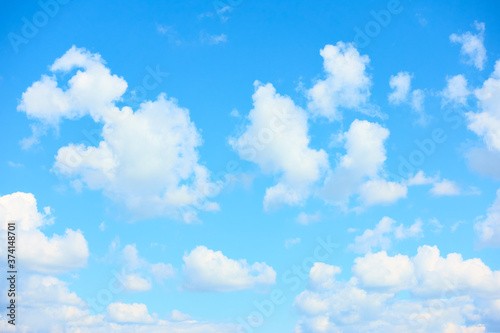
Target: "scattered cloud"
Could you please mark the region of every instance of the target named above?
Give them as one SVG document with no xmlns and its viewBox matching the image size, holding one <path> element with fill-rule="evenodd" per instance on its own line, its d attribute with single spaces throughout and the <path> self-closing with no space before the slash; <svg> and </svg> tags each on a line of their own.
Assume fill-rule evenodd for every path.
<svg viewBox="0 0 500 333">
<path fill-rule="evenodd" d="M 200 35 L 200 41 L 203 43 L 210 45 L 216 45 L 227 42 L 227 37 L 226 35 L 222 33 L 218 35 L 216 34 L 210 34 L 205 32 L 201 32 Z"/>
<path fill-rule="evenodd" d="M 293 238 L 285 240 L 285 248 L 288 249 L 300 243 L 301 241 L 301 239 L 297 237 L 298 238 Z"/>
<path fill-rule="evenodd" d="M 296 218 L 296 222 L 303 225 L 307 225 L 320 221 L 322 217 L 320 211 L 318 211 L 312 214 L 308 214 L 304 212 L 299 213 L 299 214 Z"/>
<path fill-rule="evenodd" d="M 485 218 L 478 218 L 479 221 L 475 222 L 474 228 L 479 241 L 479 246 L 500 247 L 500 189 L 496 193 L 496 198 L 494 202 L 491 207 L 489 207 Z"/>
<path fill-rule="evenodd" d="M 482 70 L 484 69 L 484 65 L 487 59 L 486 52 L 484 45 L 484 40 L 485 24 L 481 22 L 474 22 L 474 26 L 478 33 L 467 32 L 461 35 L 455 34 L 450 35 L 450 41 L 453 43 L 457 43 L 461 44 L 461 49 L 460 53 L 466 63 L 475 66 L 477 69 Z"/>
</svg>

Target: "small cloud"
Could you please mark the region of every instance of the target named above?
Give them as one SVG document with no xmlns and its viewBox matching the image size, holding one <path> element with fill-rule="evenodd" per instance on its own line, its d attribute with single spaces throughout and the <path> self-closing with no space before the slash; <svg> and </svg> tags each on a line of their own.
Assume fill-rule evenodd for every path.
<svg viewBox="0 0 500 333">
<path fill-rule="evenodd" d="M 170 315 L 170 319 L 173 321 L 186 321 L 191 319 L 191 316 L 174 309 L 171 313 Z"/>
<path fill-rule="evenodd" d="M 8 165 L 11 167 L 16 168 L 21 168 L 25 166 L 21 163 L 17 163 L 10 161 L 8 161 Z"/>
<path fill-rule="evenodd" d="M 200 35 L 200 41 L 205 44 L 212 45 L 216 45 L 227 42 L 227 36 L 223 33 L 218 35 L 216 34 L 210 34 L 205 32 L 201 32 Z"/>
<path fill-rule="evenodd" d="M 439 221 L 437 218 L 431 218 L 429 221 L 430 224 L 434 227 L 433 232 L 440 232 L 442 230 L 443 226 Z"/>
<path fill-rule="evenodd" d="M 424 27 L 428 25 L 428 20 L 421 15 L 422 14 L 417 13 L 416 16 L 420 25 Z"/>
<path fill-rule="evenodd" d="M 178 36 L 178 32 L 176 31 L 174 27 L 166 25 L 158 24 L 156 26 L 158 34 L 159 33 L 167 37 L 169 43 L 178 45 L 182 43 Z"/>
<path fill-rule="evenodd" d="M 450 229 L 452 233 L 456 232 L 456 231 L 460 225 L 466 223 L 463 221 L 459 221 L 455 223 L 450 227 Z"/>
<path fill-rule="evenodd" d="M 304 212 L 302 212 L 297 216 L 296 221 L 298 223 L 304 225 L 308 225 L 312 223 L 317 222 L 321 220 L 321 214 L 319 211 L 313 214 L 308 214 Z"/>
<path fill-rule="evenodd" d="M 349 228 L 348 227 L 347 232 L 352 233 L 356 232 L 359 230 L 356 228 Z"/>
<path fill-rule="evenodd" d="M 287 239 L 285 242 L 285 248 L 288 249 L 294 246 L 295 245 L 299 244 L 301 241 L 301 239 L 299 238 L 293 238 L 291 239 Z"/>
<path fill-rule="evenodd" d="M 448 179 L 443 179 L 442 181 L 434 183 L 433 187 L 431 188 L 430 193 L 434 195 L 435 196 L 448 196 L 459 195 L 461 192 L 460 188 L 454 181 L 446 180 Z"/>
<path fill-rule="evenodd" d="M 99 226 L 100 231 L 105 231 L 106 227 L 104 220 Z"/>
<path fill-rule="evenodd" d="M 241 116 L 238 110 L 234 108 L 230 113 L 230 116 L 237 118 L 241 118 Z"/>
</svg>

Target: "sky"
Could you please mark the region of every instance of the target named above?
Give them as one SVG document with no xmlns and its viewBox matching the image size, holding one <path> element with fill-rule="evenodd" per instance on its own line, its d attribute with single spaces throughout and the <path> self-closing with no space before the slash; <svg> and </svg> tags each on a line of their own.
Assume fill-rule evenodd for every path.
<svg viewBox="0 0 500 333">
<path fill-rule="evenodd" d="M 3 3 L 0 18 L 0 210 L 2 271 L 0 325 L 1 332 L 138 332 L 207 333 L 433 332 L 456 333 L 500 332 L 500 31 L 500 4 L 496 1 L 272 1 L 225 0 L 205 1 L 116 1 L 43 0 Z M 16 325 L 9 324 L 7 269 L 8 222 L 16 224 Z"/>
</svg>

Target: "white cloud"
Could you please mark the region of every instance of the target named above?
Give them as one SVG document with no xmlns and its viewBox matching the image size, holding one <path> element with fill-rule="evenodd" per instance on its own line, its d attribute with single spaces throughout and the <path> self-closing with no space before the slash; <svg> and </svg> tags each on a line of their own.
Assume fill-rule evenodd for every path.
<svg viewBox="0 0 500 333">
<path fill-rule="evenodd" d="M 310 270 L 309 275 L 308 284 L 308 288 L 312 290 L 318 290 L 333 289 L 335 282 L 335 275 L 342 273 L 340 267 L 327 264 L 319 262 L 316 262 Z"/>
<path fill-rule="evenodd" d="M 149 313 L 146 305 L 144 304 L 132 303 L 134 304 L 118 303 L 110 303 L 107 308 L 107 313 L 111 321 L 122 323 L 150 323 L 155 322 L 153 318 Z"/>
<path fill-rule="evenodd" d="M 386 152 L 384 144 L 389 135 L 389 131 L 385 128 L 378 124 L 366 121 L 354 120 L 351 125 L 348 131 L 343 134 L 345 144 L 346 154 L 341 157 L 335 169 L 330 171 L 327 176 L 320 194 L 325 201 L 332 204 L 343 206 L 347 205 L 351 196 L 355 194 L 360 194 L 360 201 L 366 205 L 385 204 L 394 202 L 401 198 L 406 196 L 406 189 L 405 185 L 386 181 L 380 177 L 383 170 L 383 165 L 386 159 Z M 384 189 L 382 193 L 378 194 L 374 191 L 374 187 L 379 185 Z"/>
<path fill-rule="evenodd" d="M 230 144 L 238 153 L 242 159 L 256 163 L 267 174 L 281 175 L 278 184 L 266 190 L 264 201 L 264 208 L 268 209 L 278 207 L 283 204 L 294 205 L 302 204 L 308 198 L 311 185 L 317 181 L 328 167 L 327 155 L 324 150 L 314 150 L 309 147 L 308 120 L 306 112 L 299 107 L 288 97 L 277 94 L 275 88 L 270 84 L 263 85 L 257 82 L 255 86 L 256 90 L 253 96 L 254 107 L 250 112 L 248 116 L 249 123 L 244 132 L 239 137 L 230 139 Z"/>
<path fill-rule="evenodd" d="M 7 230 L 7 223 L 16 221 L 16 228 L 19 236 L 23 241 L 18 243 L 17 251 L 19 258 L 19 263 L 29 270 L 46 273 L 60 273 L 85 266 L 89 255 L 88 244 L 80 230 L 67 229 L 63 235 L 59 235 L 55 234 L 49 238 L 39 229 L 52 224 L 53 220 L 50 216 L 50 208 L 45 209 L 45 215 L 38 212 L 36 199 L 33 194 L 29 193 L 16 192 L 12 194 L 6 195 L 0 197 L 0 226 L 1 230 Z M 5 243 L 7 233 L 3 232 L 0 238 Z M 0 253 L 5 253 L 6 249 L 2 248 Z"/>
<path fill-rule="evenodd" d="M 404 103 L 410 105 L 413 111 L 419 115 L 419 117 L 416 122 L 422 125 L 426 125 L 428 122 L 428 117 L 424 112 L 425 91 L 419 89 L 411 90 L 411 82 L 413 75 L 406 72 L 399 72 L 399 73 L 390 77 L 389 84 L 393 91 L 388 96 L 389 103 L 395 105 L 400 105 Z"/>
<path fill-rule="evenodd" d="M 200 35 L 200 41 L 207 44 L 211 45 L 215 45 L 227 42 L 227 36 L 223 33 L 218 35 L 216 34 L 210 34 L 205 32 L 201 32 Z"/>
<path fill-rule="evenodd" d="M 496 167 L 500 164 L 500 150 L 491 150 L 485 147 L 474 147 L 470 149 L 465 153 L 469 168 L 480 174 L 496 179 L 500 179 L 500 168 Z"/>
<path fill-rule="evenodd" d="M 408 100 L 408 97 L 411 90 L 411 80 L 412 76 L 407 72 L 399 72 L 398 74 L 390 77 L 389 85 L 393 91 L 389 94 L 388 99 L 390 104 L 398 105 Z"/>
<path fill-rule="evenodd" d="M 366 253 L 371 252 L 376 249 L 388 250 L 391 246 L 393 237 L 399 240 L 410 238 L 417 238 L 423 236 L 422 221 L 417 219 L 414 224 L 409 227 L 406 227 L 401 224 L 396 227 L 396 221 L 388 217 L 383 217 L 375 227 L 374 229 L 366 229 L 361 236 L 356 236 L 353 243 L 349 245 L 349 249 L 357 253 Z"/>
<path fill-rule="evenodd" d="M 142 277 L 142 276 L 138 274 L 132 273 L 133 274 L 128 274 L 124 276 L 122 280 L 120 281 L 125 290 L 131 292 L 138 292 L 147 291 L 151 289 L 152 287 L 151 281 Z"/>
<path fill-rule="evenodd" d="M 432 189 L 431 187 L 430 193 L 434 195 L 435 196 L 447 196 L 458 195 L 462 192 L 461 191 L 460 187 L 453 181 L 447 180 L 448 179 L 444 179 L 442 180 L 434 183 Z"/>
<path fill-rule="evenodd" d="M 174 309 L 172 311 L 170 316 L 173 321 L 183 321 L 190 320 L 191 318 L 191 316 L 187 314 L 183 313 L 178 310 Z"/>
<path fill-rule="evenodd" d="M 124 79 L 110 73 L 100 56 L 78 48 L 73 47 L 60 58 L 55 61 L 51 68 L 53 72 L 70 73 L 74 69 L 80 69 L 69 79 L 67 90 L 57 86 L 63 83 L 54 76 L 44 76 L 25 91 L 18 108 L 30 117 L 55 126 L 63 119 L 77 119 L 89 113 L 95 121 L 103 124 L 102 137 L 95 138 L 96 146 L 87 146 L 83 144 L 70 144 L 59 149 L 53 169 L 57 173 L 67 177 L 94 190 L 102 190 L 105 195 L 126 206 L 133 214 L 132 218 L 158 216 L 173 216 L 189 222 L 196 220 L 196 209 L 215 210 L 218 205 L 205 199 L 218 193 L 219 184 L 210 183 L 210 174 L 206 167 L 200 164 L 197 149 L 201 144 L 201 136 L 189 116 L 189 111 L 179 106 L 176 100 L 160 94 L 155 102 L 148 101 L 143 103 L 135 113 L 130 107 L 119 108 L 114 104 L 121 99 L 127 87 Z M 153 76 L 159 73 L 149 73 Z"/>
<path fill-rule="evenodd" d="M 474 65 L 478 70 L 483 70 L 487 58 L 486 54 L 486 50 L 484 46 L 484 40 L 485 24 L 480 22 L 475 21 L 474 25 L 478 33 L 476 34 L 469 32 L 460 35 L 454 34 L 450 35 L 450 42 L 462 44 L 460 53 L 464 59 L 467 64 Z"/>
<path fill-rule="evenodd" d="M 273 268 L 264 263 L 256 263 L 249 265 L 245 259 L 236 260 L 228 258 L 219 251 L 214 251 L 202 246 L 198 246 L 183 257 L 184 263 L 182 269 L 184 276 L 184 288 L 195 291 L 204 291 L 227 292 L 248 289 L 264 285 L 270 285 L 275 283 L 276 273 Z"/>
<path fill-rule="evenodd" d="M 481 218 L 474 226 L 475 232 L 479 239 L 479 244 L 482 246 L 500 247 L 500 190 L 498 190 L 496 194 L 496 198 L 492 206 L 488 208 L 486 218 Z"/>
<path fill-rule="evenodd" d="M 354 275 L 347 282 L 335 280 L 332 273 L 329 279 L 322 278 L 326 283 L 309 284 L 307 288 L 295 298 L 294 305 L 302 316 L 296 327 L 296 332 L 343 332 L 347 333 L 362 332 L 390 333 L 405 332 L 485 332 L 495 327 L 498 319 L 492 314 L 496 309 L 500 292 L 500 271 L 493 271 L 479 259 L 464 260 L 460 254 L 452 253 L 442 258 L 437 247 L 421 246 L 415 258 L 400 254 L 391 257 L 384 251 L 374 254 L 370 253 L 356 259 L 352 269 Z M 406 296 L 400 297 L 399 291 L 407 291 Z M 310 274 L 318 270 L 314 265 Z"/>
<path fill-rule="evenodd" d="M 407 184 L 408 186 L 419 185 L 423 185 L 432 184 L 439 180 L 439 177 L 426 177 L 424 172 L 421 170 L 414 175 L 413 175 L 408 179 Z"/>
<path fill-rule="evenodd" d="M 304 212 L 299 213 L 299 214 L 296 218 L 296 222 L 303 225 L 309 225 L 309 224 L 317 222 L 321 220 L 321 212 L 318 211 L 312 214 L 308 214 Z"/>
<path fill-rule="evenodd" d="M 442 97 L 442 106 L 450 103 L 463 105 L 467 105 L 467 98 L 471 93 L 467 86 L 467 79 L 462 75 L 458 75 L 447 78 L 447 84 L 441 93 Z"/>
<path fill-rule="evenodd" d="M 482 87 L 474 91 L 475 96 L 478 100 L 481 111 L 479 112 L 470 112 L 466 114 L 469 122 L 468 128 L 474 132 L 479 136 L 482 137 L 489 150 L 499 152 L 500 150 L 500 59 L 495 64 L 495 69 L 491 76 L 484 83 Z"/>
<path fill-rule="evenodd" d="M 310 101 L 308 107 L 312 114 L 325 117 L 331 120 L 338 120 L 342 118 L 341 111 L 343 108 L 348 109 L 353 109 L 367 113 L 373 113 L 373 106 L 368 105 L 368 101 L 370 96 L 370 88 L 372 84 L 370 76 L 365 72 L 370 60 L 367 55 L 360 55 L 354 44 L 339 42 L 335 45 L 327 45 L 319 52 L 324 60 L 324 70 L 327 77 L 323 80 L 318 80 L 312 88 L 306 93 Z"/>
<path fill-rule="evenodd" d="M 299 238 L 293 238 L 285 240 L 285 248 L 289 249 L 295 245 L 299 244 L 301 241 L 301 239 Z"/>
</svg>

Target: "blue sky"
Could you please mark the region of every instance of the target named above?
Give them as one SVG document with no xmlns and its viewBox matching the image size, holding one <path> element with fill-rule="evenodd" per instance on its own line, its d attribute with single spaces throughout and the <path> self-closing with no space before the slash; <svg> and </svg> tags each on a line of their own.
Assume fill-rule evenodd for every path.
<svg viewBox="0 0 500 333">
<path fill-rule="evenodd" d="M 44 0 L 4 4 L 1 12 L 0 129 L 0 218 L 5 242 L 7 221 L 18 222 L 18 332 L 500 332 L 500 185 L 500 27 L 498 2 L 350 1 L 251 2 L 246 0 L 141 2 Z M 1 331 L 16 331 L 1 312 Z M 1 307 L 7 305 L 6 285 L 2 285 Z"/>
</svg>

